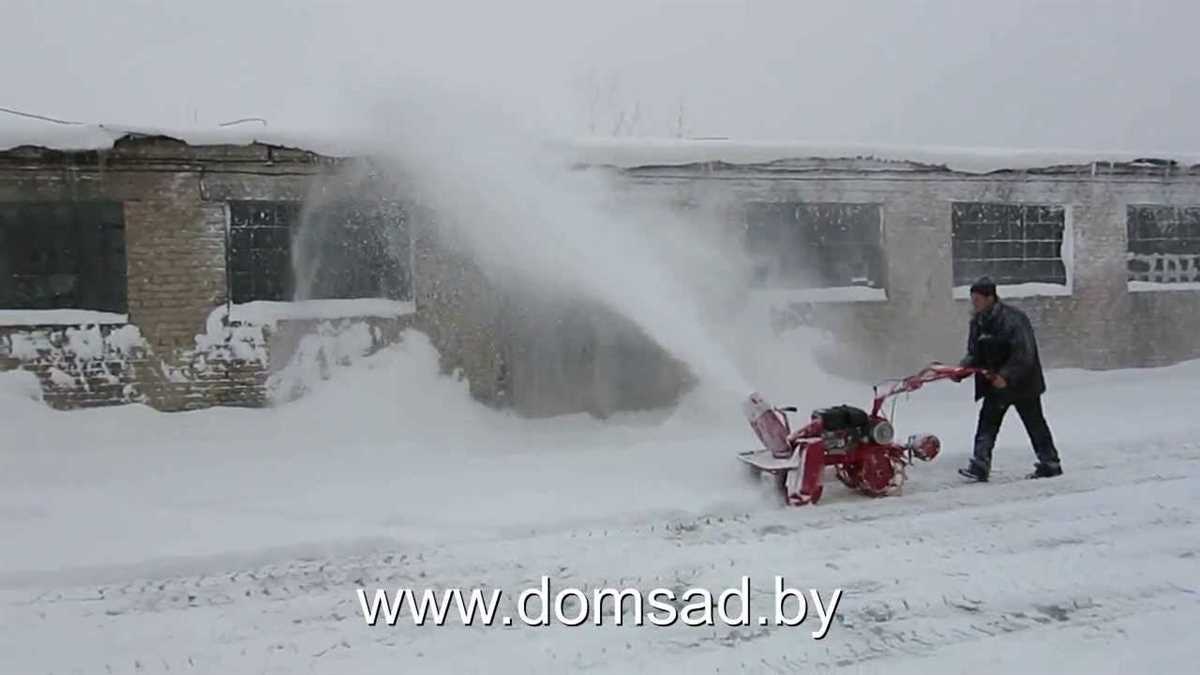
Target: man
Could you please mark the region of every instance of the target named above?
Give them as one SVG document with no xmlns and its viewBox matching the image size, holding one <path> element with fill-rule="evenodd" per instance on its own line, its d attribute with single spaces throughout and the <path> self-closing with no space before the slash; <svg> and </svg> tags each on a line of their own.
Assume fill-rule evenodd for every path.
<svg viewBox="0 0 1200 675">
<path fill-rule="evenodd" d="M 1038 461 L 1028 478 L 1054 477 L 1063 474 L 1051 431 L 1045 419 L 1041 402 L 1046 386 L 1033 329 L 1027 316 L 1020 310 L 999 300 L 994 282 L 985 276 L 971 286 L 970 291 L 974 312 L 969 327 L 967 354 L 960 365 L 984 369 L 975 379 L 975 400 L 982 400 L 974 446 L 974 455 L 968 466 L 958 471 L 964 477 L 983 482 L 989 479 L 993 448 L 1004 417 L 1009 407 L 1015 407 L 1028 434 Z"/>
</svg>

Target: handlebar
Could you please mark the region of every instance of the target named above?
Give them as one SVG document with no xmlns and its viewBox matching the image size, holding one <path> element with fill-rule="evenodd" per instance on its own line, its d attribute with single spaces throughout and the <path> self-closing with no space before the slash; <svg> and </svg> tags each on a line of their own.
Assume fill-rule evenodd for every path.
<svg viewBox="0 0 1200 675">
<path fill-rule="evenodd" d="M 944 379 L 954 379 L 959 381 L 976 374 L 987 375 L 988 371 L 972 367 L 948 366 L 937 362 L 933 362 L 918 372 L 895 383 L 890 390 L 881 395 L 876 395 L 873 407 L 873 414 L 878 414 L 884 401 L 889 398 L 900 394 L 913 392 L 928 383 Z"/>
</svg>

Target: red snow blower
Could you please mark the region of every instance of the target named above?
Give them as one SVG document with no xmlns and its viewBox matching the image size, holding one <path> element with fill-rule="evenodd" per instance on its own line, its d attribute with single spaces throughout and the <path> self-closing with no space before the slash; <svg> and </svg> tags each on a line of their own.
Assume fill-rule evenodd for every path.
<svg viewBox="0 0 1200 675">
<path fill-rule="evenodd" d="M 940 440 L 932 434 L 913 434 L 902 444 L 896 443 L 893 425 L 882 413 L 883 402 L 892 397 L 915 391 L 927 383 L 945 379 L 960 381 L 981 371 L 974 368 L 955 367 L 934 363 L 911 376 L 898 380 L 882 395 L 876 385 L 871 412 L 847 405 L 815 410 L 805 426 L 792 432 L 787 414 L 798 412 L 795 407 L 776 408 L 770 405 L 760 393 L 752 393 L 743 404 L 744 414 L 765 449 L 739 453 L 738 458 L 749 466 L 755 475 L 770 474 L 790 505 L 816 504 L 822 495 L 822 474 L 826 466 L 836 467 L 837 478 L 848 487 L 868 496 L 877 497 L 898 493 L 906 478 L 906 469 L 915 459 L 930 461 L 940 452 Z"/>
</svg>

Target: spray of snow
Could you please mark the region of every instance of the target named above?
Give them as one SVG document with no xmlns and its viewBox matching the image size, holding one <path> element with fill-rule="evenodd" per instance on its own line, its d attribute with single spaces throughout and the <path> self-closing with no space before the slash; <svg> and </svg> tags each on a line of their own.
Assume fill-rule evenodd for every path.
<svg viewBox="0 0 1200 675">
<path fill-rule="evenodd" d="M 566 170 L 564 158 L 546 150 L 533 133 L 503 119 L 484 102 L 468 101 L 419 85 L 405 88 L 404 105 L 386 108 L 376 130 L 401 177 L 402 189 L 436 213 L 442 234 L 468 253 L 495 284 L 515 293 L 520 288 L 551 289 L 562 297 L 600 304 L 630 319 L 667 351 L 686 364 L 704 385 L 742 396 L 751 388 L 742 372 L 738 371 L 714 328 L 721 314 L 722 286 L 737 287 L 743 271 L 704 225 L 667 210 L 623 201 L 607 175 Z"/>
</svg>

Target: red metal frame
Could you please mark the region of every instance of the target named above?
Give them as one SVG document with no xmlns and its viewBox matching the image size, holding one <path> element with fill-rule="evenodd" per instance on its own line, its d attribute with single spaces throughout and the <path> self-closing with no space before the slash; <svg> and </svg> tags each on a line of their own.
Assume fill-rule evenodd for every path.
<svg viewBox="0 0 1200 675">
<path fill-rule="evenodd" d="M 985 372 L 980 369 L 965 367 L 948 366 L 943 364 L 933 363 L 914 374 L 900 380 L 886 393 L 879 395 L 877 386 L 872 409 L 872 416 L 878 415 L 885 400 L 899 394 L 910 393 L 919 389 L 926 384 L 943 379 L 964 379 L 978 373 Z"/>
<path fill-rule="evenodd" d="M 844 433 L 826 434 L 821 419 L 814 415 L 807 424 L 793 431 L 787 413 L 797 409 L 770 407 L 760 395 L 753 393 L 748 402 L 747 417 L 754 432 L 776 459 L 798 458 L 797 464 L 784 469 L 771 469 L 777 476 L 789 502 L 796 505 L 817 503 L 823 490 L 822 476 L 825 466 L 836 467 L 838 479 L 852 489 L 871 496 L 881 496 L 895 492 L 904 483 L 906 466 L 913 464 L 913 457 L 927 462 L 937 456 L 941 442 L 931 434 L 913 435 L 902 445 L 895 442 L 879 443 L 873 438 L 856 438 Z M 934 363 L 914 374 L 897 381 L 881 395 L 877 385 L 868 422 L 869 429 L 890 421 L 881 413 L 886 399 L 917 390 L 929 383 L 946 379 L 962 380 L 983 371 Z M 837 440 L 845 446 L 827 447 L 827 441 Z"/>
</svg>

